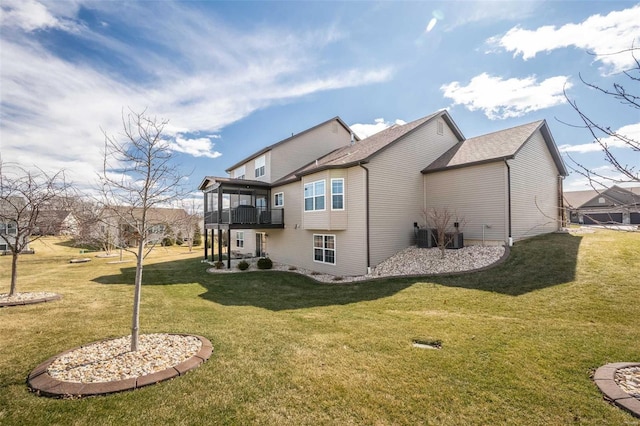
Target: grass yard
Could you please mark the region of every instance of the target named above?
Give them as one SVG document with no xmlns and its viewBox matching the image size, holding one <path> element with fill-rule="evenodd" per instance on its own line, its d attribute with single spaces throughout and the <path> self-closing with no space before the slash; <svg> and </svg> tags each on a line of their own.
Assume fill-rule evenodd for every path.
<svg viewBox="0 0 640 426">
<path fill-rule="evenodd" d="M 600 232 L 580 235 L 556 234 L 517 243 L 505 265 L 471 275 L 392 279 L 336 285 L 319 284 L 298 274 L 271 271 L 236 274 L 206 274 L 199 248 L 189 255 L 184 247 L 159 248 L 148 258 L 144 273 L 141 319 L 142 332 L 185 332 L 206 336 L 214 346 L 213 355 L 204 365 L 182 377 L 132 392 L 75 400 L 55 400 L 30 394 L 25 384 L 28 373 L 42 361 L 69 348 L 101 339 L 129 334 L 135 263 L 107 264 L 111 259 L 95 259 L 85 264 L 68 264 L 79 251 L 54 240 L 35 245 L 36 254 L 20 258 L 18 291 L 52 291 L 64 295 L 58 302 L 0 309 L 0 425 L 11 425 L 300 424 L 587 425 L 640 425 L 640 420 L 605 402 L 590 376 L 597 367 L 610 362 L 640 360 L 640 233 Z M 0 292 L 9 292 L 10 256 L 0 257 Z M 412 348 L 412 339 L 441 339 L 442 350 Z"/>
</svg>

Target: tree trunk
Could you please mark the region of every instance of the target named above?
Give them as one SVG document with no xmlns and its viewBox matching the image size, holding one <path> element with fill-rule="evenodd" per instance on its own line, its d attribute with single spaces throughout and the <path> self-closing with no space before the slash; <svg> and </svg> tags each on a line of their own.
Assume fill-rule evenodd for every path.
<svg viewBox="0 0 640 426">
<path fill-rule="evenodd" d="M 15 250 L 12 254 L 12 263 L 11 278 L 11 282 L 9 296 L 14 296 L 16 292 L 17 280 L 17 272 L 18 254 Z"/>
<path fill-rule="evenodd" d="M 142 238 L 138 245 L 138 249 L 134 290 L 134 296 L 133 313 L 131 335 L 131 351 L 134 352 L 138 350 L 139 326 L 139 311 L 140 307 L 141 291 L 143 267 L 144 242 Z"/>
</svg>

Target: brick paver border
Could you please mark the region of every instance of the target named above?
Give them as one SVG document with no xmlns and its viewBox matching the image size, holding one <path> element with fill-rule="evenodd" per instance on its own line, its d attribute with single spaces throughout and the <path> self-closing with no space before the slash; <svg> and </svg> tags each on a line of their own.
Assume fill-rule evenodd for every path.
<svg viewBox="0 0 640 426">
<path fill-rule="evenodd" d="M 27 379 L 27 386 L 39 395 L 58 398 L 82 397 L 102 395 L 131 390 L 154 384 L 183 375 L 187 372 L 198 367 L 210 357 L 213 351 L 212 343 L 204 337 L 192 334 L 203 343 L 200 350 L 190 358 L 181 363 L 161 371 L 138 377 L 115 381 L 91 383 L 82 383 L 61 381 L 50 376 L 47 372 L 49 366 L 57 359 L 63 355 L 78 349 L 82 346 L 68 350 L 48 359 L 32 370 Z M 184 336 L 190 336 L 186 334 L 177 334 Z"/>
<path fill-rule="evenodd" d="M 62 298 L 62 296 L 58 294 L 36 299 L 30 299 L 18 301 L 0 301 L 0 308 L 3 307 L 17 306 L 34 304 L 41 303 L 58 300 Z"/>
<path fill-rule="evenodd" d="M 634 416 L 640 418 L 640 400 L 625 392 L 615 381 L 615 374 L 617 370 L 630 367 L 640 366 L 640 363 L 620 362 L 607 364 L 597 369 L 594 375 L 593 380 L 605 397 L 608 400 L 617 406 L 629 412 Z"/>
</svg>

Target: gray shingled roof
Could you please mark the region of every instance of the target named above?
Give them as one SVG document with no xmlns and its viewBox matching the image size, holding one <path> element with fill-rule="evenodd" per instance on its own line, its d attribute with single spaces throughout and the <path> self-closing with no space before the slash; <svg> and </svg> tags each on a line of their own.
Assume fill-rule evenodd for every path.
<svg viewBox="0 0 640 426">
<path fill-rule="evenodd" d="M 348 167 L 360 163 L 366 162 L 372 157 L 424 124 L 438 116 L 443 116 L 460 139 L 464 138 L 448 115 L 447 111 L 439 111 L 437 112 L 403 125 L 394 125 L 367 138 L 356 142 L 351 145 L 340 148 L 299 169 L 284 177 L 273 184 L 280 184 L 306 174 L 314 173 L 321 170 L 332 168 L 339 168 Z"/>
<path fill-rule="evenodd" d="M 466 166 L 474 164 L 496 161 L 504 159 L 513 158 L 517 152 L 533 133 L 543 125 L 544 121 L 542 120 L 527 124 L 467 139 L 455 145 L 447 151 L 422 171 L 424 173 L 428 173 L 446 169 Z"/>
<path fill-rule="evenodd" d="M 601 196 L 609 200 L 608 205 L 635 205 L 640 203 L 640 187 L 626 187 L 624 188 L 614 185 L 608 189 L 596 190 L 568 191 L 563 193 L 566 207 L 579 208 L 585 206 L 589 206 L 592 204 L 599 207 L 600 203 L 593 202 Z"/>
</svg>

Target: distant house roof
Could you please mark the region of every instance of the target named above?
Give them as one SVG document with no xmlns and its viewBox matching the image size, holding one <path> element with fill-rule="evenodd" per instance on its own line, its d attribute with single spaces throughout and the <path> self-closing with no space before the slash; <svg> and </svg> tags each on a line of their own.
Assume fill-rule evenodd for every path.
<svg viewBox="0 0 640 426">
<path fill-rule="evenodd" d="M 359 139 L 346 123 L 338 116 L 330 119 L 317 125 L 307 129 L 299 133 L 293 135 L 276 143 L 266 147 L 256 152 L 236 163 L 224 171 L 228 173 L 250 160 L 263 154 L 282 144 L 284 144 L 302 135 L 312 131 L 324 125 L 333 121 L 337 121 L 347 132 L 354 134 L 354 138 L 359 141 Z"/>
<path fill-rule="evenodd" d="M 302 176 L 320 171 L 325 169 L 350 167 L 362 163 L 366 163 L 373 157 L 435 118 L 440 117 L 445 120 L 459 140 L 463 140 L 465 138 L 446 110 L 442 110 L 411 122 L 403 125 L 394 125 L 367 138 L 357 141 L 350 145 L 338 149 L 308 164 L 275 182 L 274 186 L 298 179 Z"/>
<path fill-rule="evenodd" d="M 516 154 L 535 132 L 540 129 L 546 144 L 560 174 L 564 176 L 568 174 L 545 120 L 541 120 L 530 123 L 463 140 L 451 148 L 422 171 L 424 173 L 428 173 L 509 159 L 514 158 Z"/>
<path fill-rule="evenodd" d="M 600 207 L 623 206 L 630 206 L 640 204 L 640 186 L 636 187 L 627 187 L 625 188 L 614 185 L 612 187 L 601 190 L 568 191 L 563 194 L 566 206 L 572 208 L 577 209 L 583 207 Z M 600 203 L 600 198 L 604 198 L 606 203 Z"/>
</svg>

